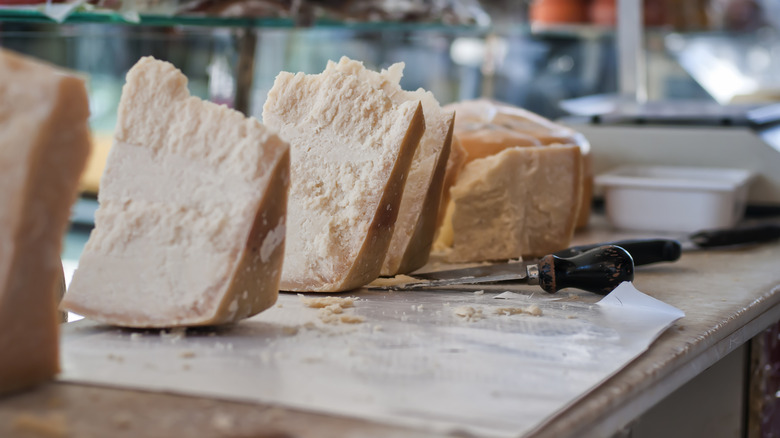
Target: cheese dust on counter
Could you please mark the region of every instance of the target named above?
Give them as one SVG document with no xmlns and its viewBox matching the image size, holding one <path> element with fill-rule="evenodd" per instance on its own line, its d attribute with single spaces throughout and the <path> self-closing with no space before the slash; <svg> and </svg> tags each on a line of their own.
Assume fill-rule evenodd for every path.
<svg viewBox="0 0 780 438">
<path fill-rule="evenodd" d="M 299 295 L 300 300 L 305 307 L 318 309 L 318 316 L 322 322 L 329 324 L 336 324 L 340 323 L 351 324 L 363 323 L 364 319 L 362 316 L 353 314 L 345 314 L 343 310 L 354 307 L 355 297 L 336 297 L 330 296 L 322 297 L 308 298 L 302 295 Z"/>
<path fill-rule="evenodd" d="M 254 118 L 245 118 L 241 113 L 189 95 L 186 77 L 171 64 L 147 57 L 142 59 L 128 72 L 119 107 L 115 138 L 101 183 L 95 225 L 62 306 L 91 319 L 114 325 L 134 327 L 164 327 L 220 324 L 250 317 L 276 303 L 284 249 L 286 203 L 289 177 L 289 146 Z"/>
<path fill-rule="evenodd" d="M 83 80 L 47 64 L 0 49 L 0 161 L 0 286 L 0 393 L 19 390 L 50 378 L 58 372 L 58 306 L 62 268 L 60 260 L 61 244 L 68 223 L 71 204 L 75 201 L 79 178 L 86 164 L 90 148 L 88 122 L 89 112 L 87 91 Z"/>
<path fill-rule="evenodd" d="M 291 179 L 287 239 L 281 286 L 283 290 L 298 291 L 331 292 L 348 290 L 367 284 L 378 277 L 392 238 L 406 179 L 425 126 L 421 104 L 414 100 L 395 105 L 385 92 L 355 75 L 342 73 L 333 67 L 320 74 L 310 75 L 282 72 L 277 76 L 263 109 L 263 121 L 291 145 Z"/>
<path fill-rule="evenodd" d="M 392 239 L 380 275 L 387 276 L 409 273 L 423 266 L 427 262 L 433 241 L 444 176 L 451 147 L 454 113 L 443 110 L 431 92 L 420 89 L 413 91 L 404 91 L 399 84 L 403 74 L 404 63 L 397 63 L 378 73 L 365 68 L 362 63 L 343 57 L 338 63 L 330 62 L 325 69 L 353 75 L 381 90 L 397 105 L 407 102 L 421 102 L 426 126 L 418 148 L 414 155 L 405 186 Z"/>
</svg>

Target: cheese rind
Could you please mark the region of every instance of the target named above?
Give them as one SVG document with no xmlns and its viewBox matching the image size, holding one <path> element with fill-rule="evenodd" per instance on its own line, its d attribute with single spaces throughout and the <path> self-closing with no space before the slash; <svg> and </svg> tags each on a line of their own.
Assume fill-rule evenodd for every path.
<svg viewBox="0 0 780 438">
<path fill-rule="evenodd" d="M 405 102 L 397 106 L 381 91 L 355 76 L 330 69 L 318 75 L 293 74 L 285 72 L 279 73 L 264 105 L 263 120 L 291 144 L 291 181 L 286 250 L 281 285 L 282 290 L 329 292 L 349 290 L 367 284 L 378 276 L 392 237 L 407 176 L 416 150 L 426 126 L 420 102 Z"/>
<path fill-rule="evenodd" d="M 63 307 L 92 319 L 115 325 L 134 327 L 161 327 L 209 325 L 238 321 L 270 307 L 276 301 L 284 249 L 285 218 L 289 175 L 289 146 L 258 121 L 221 106 L 189 96 L 186 77 L 171 64 L 143 57 L 128 73 L 120 105 L 115 138 L 101 182 L 94 228 L 63 302 Z"/>
<path fill-rule="evenodd" d="M 389 69 L 377 72 L 366 69 L 361 62 L 342 57 L 338 63 L 329 62 L 325 71 L 334 71 L 354 76 L 386 94 L 396 106 L 407 102 L 421 102 L 425 121 L 425 131 L 415 152 L 405 185 L 392 238 L 380 274 L 386 276 L 408 273 L 420 268 L 427 262 L 433 241 L 436 225 L 436 218 L 441 198 L 444 175 L 451 147 L 454 113 L 443 110 L 431 92 L 420 89 L 413 91 L 403 90 L 400 85 L 404 64 L 400 63 L 393 64 Z"/>
<path fill-rule="evenodd" d="M 90 151 L 88 126 L 89 106 L 84 81 L 43 63 L 0 49 L 0 206 L 0 332 L 0 393 L 19 390 L 50 378 L 58 372 L 58 337 L 59 317 L 57 309 L 62 268 L 60 254 L 62 238 L 67 226 L 71 206 L 76 196 L 79 177 L 85 166 Z"/>
<path fill-rule="evenodd" d="M 443 226 L 445 235 L 452 239 L 445 255 L 447 260 L 453 262 L 465 262 L 508 259 L 526 256 L 539 256 L 567 247 L 574 231 L 574 219 L 580 196 L 580 181 L 581 157 L 578 146 L 571 145 L 508 148 L 495 155 L 471 161 L 464 167 L 458 180 L 451 190 L 452 199 L 448 215 Z"/>
</svg>

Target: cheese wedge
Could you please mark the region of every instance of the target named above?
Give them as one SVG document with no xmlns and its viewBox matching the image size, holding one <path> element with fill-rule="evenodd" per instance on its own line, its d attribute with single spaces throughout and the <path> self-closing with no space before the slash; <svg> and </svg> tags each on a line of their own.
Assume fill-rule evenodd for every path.
<svg viewBox="0 0 780 438">
<path fill-rule="evenodd" d="M 48 65 L 0 49 L 0 206 L 0 332 L 0 393 L 22 389 L 52 377 L 58 370 L 58 304 L 62 266 L 60 260 L 61 242 L 68 223 L 70 208 L 76 197 L 79 178 L 86 164 L 90 146 L 87 119 L 89 115 L 88 99 L 84 81 Z"/>
<path fill-rule="evenodd" d="M 264 123 L 278 131 L 291 144 L 291 180 L 287 242 L 281 285 L 282 290 L 328 292 L 349 290 L 369 283 L 378 276 L 390 244 L 407 176 L 425 126 L 421 103 L 409 101 L 396 105 L 384 92 L 359 77 L 330 68 L 318 75 L 279 73 L 262 111 Z"/>
<path fill-rule="evenodd" d="M 577 228 L 585 227 L 589 221 L 593 189 L 593 178 L 592 161 L 590 144 L 584 136 L 568 127 L 553 122 L 539 115 L 518 107 L 482 99 L 448 104 L 445 109 L 457 112 L 455 134 L 466 151 L 465 162 L 494 155 L 507 148 L 518 146 L 539 146 L 557 144 L 573 144 L 579 146 L 583 159 L 582 183 L 583 187 L 579 210 L 577 212 Z"/>
<path fill-rule="evenodd" d="M 537 257 L 567 247 L 574 231 L 574 220 L 580 198 L 581 157 L 578 146 L 572 145 L 511 147 L 491 156 L 474 160 L 465 165 L 456 183 L 451 189 L 451 203 L 440 234 L 440 239 L 451 239 L 444 254 L 448 262 L 467 262 L 509 259 L 527 256 Z"/>
<path fill-rule="evenodd" d="M 68 310 L 108 324 L 132 327 L 162 327 L 208 325 L 233 322 L 267 309 L 276 301 L 284 247 L 286 205 L 289 176 L 289 146 L 254 118 L 189 95 L 186 77 L 171 64 L 147 57 L 142 59 L 128 72 L 119 107 L 115 138 L 101 182 L 94 228 L 62 304 Z"/>
<path fill-rule="evenodd" d="M 382 91 L 397 105 L 407 102 L 421 102 L 425 121 L 425 131 L 416 150 L 406 182 L 392 238 L 380 274 L 386 276 L 392 276 L 411 272 L 423 266 L 428 261 L 436 226 L 436 218 L 441 198 L 444 175 L 451 147 L 454 113 L 443 111 L 432 93 L 421 89 L 414 91 L 404 91 L 399 84 L 403 74 L 404 63 L 397 63 L 380 72 L 371 71 L 365 68 L 362 63 L 343 57 L 338 63 L 329 62 L 325 71 L 335 71 L 355 76 Z"/>
</svg>

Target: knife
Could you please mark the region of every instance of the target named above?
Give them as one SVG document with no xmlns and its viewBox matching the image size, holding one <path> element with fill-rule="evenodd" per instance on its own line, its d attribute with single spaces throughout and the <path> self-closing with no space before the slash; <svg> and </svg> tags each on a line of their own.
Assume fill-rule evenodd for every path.
<svg viewBox="0 0 780 438">
<path fill-rule="evenodd" d="M 553 253 L 561 257 L 570 257 L 602 245 L 617 245 L 627 250 L 632 256 L 635 266 L 667 261 L 676 261 L 680 257 L 683 250 L 715 248 L 768 242 L 780 238 L 780 224 L 770 223 L 761 223 L 731 228 L 701 230 L 678 239 L 631 239 L 576 246 Z"/>
<path fill-rule="evenodd" d="M 422 280 L 393 286 L 368 287 L 375 290 L 407 290 L 427 288 L 437 288 L 454 285 L 486 283 L 513 280 L 522 280 L 531 285 L 538 285 L 548 293 L 554 293 L 563 288 L 572 287 L 603 295 L 607 294 L 624 281 L 632 281 L 634 276 L 634 265 L 631 255 L 623 248 L 613 245 L 606 245 L 597 247 L 569 257 L 563 257 L 553 254 L 546 255 L 538 261 L 494 264 L 454 270 L 432 272 L 427 274 L 417 274 L 412 277 Z"/>
</svg>

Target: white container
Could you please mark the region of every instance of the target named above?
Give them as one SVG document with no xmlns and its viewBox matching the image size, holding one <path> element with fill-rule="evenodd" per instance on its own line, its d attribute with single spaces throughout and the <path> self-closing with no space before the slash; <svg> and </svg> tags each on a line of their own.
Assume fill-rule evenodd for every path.
<svg viewBox="0 0 780 438">
<path fill-rule="evenodd" d="M 744 216 L 749 185 L 754 176 L 751 171 L 735 169 L 664 166 L 622 166 L 597 176 L 595 182 L 603 189 L 607 219 L 616 227 L 633 230 L 663 231 L 684 233 L 713 228 L 725 228 L 733 226 Z"/>
</svg>

